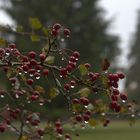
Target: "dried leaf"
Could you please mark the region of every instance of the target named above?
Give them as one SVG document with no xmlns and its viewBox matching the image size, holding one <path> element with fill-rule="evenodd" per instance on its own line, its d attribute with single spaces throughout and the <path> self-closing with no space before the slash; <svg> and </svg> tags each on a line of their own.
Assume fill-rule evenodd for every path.
<svg viewBox="0 0 140 140">
<path fill-rule="evenodd" d="M 45 93 L 45 89 L 41 86 L 37 85 L 35 86 L 35 90 L 39 92 L 40 94 L 44 94 Z"/>
<path fill-rule="evenodd" d="M 102 70 L 104 71 L 108 70 L 108 69 L 110 65 L 110 64 L 107 58 L 106 58 L 102 60 Z"/>
</svg>

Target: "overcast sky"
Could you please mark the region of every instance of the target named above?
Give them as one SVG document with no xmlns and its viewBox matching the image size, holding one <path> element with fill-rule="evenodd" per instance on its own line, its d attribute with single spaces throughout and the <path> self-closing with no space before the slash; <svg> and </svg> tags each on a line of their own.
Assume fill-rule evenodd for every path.
<svg viewBox="0 0 140 140">
<path fill-rule="evenodd" d="M 100 4 L 105 8 L 107 12 L 106 14 L 106 18 L 112 18 L 114 19 L 111 28 L 110 26 L 110 31 L 119 35 L 121 39 L 121 43 L 120 45 L 123 50 L 124 50 L 123 57 L 120 59 L 123 59 L 122 64 L 123 65 L 127 64 L 126 63 L 126 57 L 125 57 L 128 51 L 128 49 L 127 49 L 129 45 L 128 43 L 131 36 L 135 29 L 137 16 L 137 11 L 139 7 L 140 9 L 140 0 L 100 0 Z M 10 17 L 7 17 L 5 13 L 1 10 L 0 11 L 0 23 L 7 24 L 8 24 L 12 23 Z M 0 5 L 2 1 L 4 1 L 5 0 L 0 0 Z"/>
</svg>

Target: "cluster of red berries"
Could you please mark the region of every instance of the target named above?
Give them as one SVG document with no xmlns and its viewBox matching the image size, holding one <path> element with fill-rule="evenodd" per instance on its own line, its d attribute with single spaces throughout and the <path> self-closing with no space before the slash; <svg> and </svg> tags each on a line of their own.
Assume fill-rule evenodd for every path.
<svg viewBox="0 0 140 140">
<path fill-rule="evenodd" d="M 63 78 L 66 78 L 68 73 L 71 73 L 76 67 L 76 63 L 78 60 L 80 56 L 80 53 L 76 51 L 75 50 L 69 58 L 69 60 L 67 66 L 65 68 L 61 68 L 60 72 L 60 76 Z"/>
<path fill-rule="evenodd" d="M 61 137 L 63 134 L 63 130 L 62 125 L 60 120 L 57 120 L 55 123 L 55 129 L 58 136 L 59 137 Z M 71 138 L 69 133 L 67 133 L 64 135 L 66 140 L 70 140 Z"/>
<path fill-rule="evenodd" d="M 7 62 L 8 59 L 12 58 L 16 59 L 15 58 L 17 59 L 19 57 L 20 53 L 18 49 L 17 49 L 15 44 L 9 44 L 7 48 L 0 48 L 0 60 L 3 60 L 1 61 Z"/>
<path fill-rule="evenodd" d="M 29 115 L 28 115 L 26 119 L 26 123 L 29 124 L 31 124 L 33 126 L 38 126 L 40 122 L 40 120 L 39 113 L 34 113 Z"/>
<path fill-rule="evenodd" d="M 17 119 L 18 118 L 21 111 L 19 108 L 16 108 L 15 110 L 8 107 L 7 110 L 9 112 L 10 118 Z"/>
<path fill-rule="evenodd" d="M 112 110 L 114 110 L 116 112 L 120 112 L 121 109 L 121 105 L 119 103 L 119 99 L 121 99 L 124 103 L 127 99 L 127 94 L 125 93 L 120 93 L 118 89 L 117 90 L 118 86 L 119 79 L 124 79 L 125 77 L 125 75 L 121 72 L 120 72 L 116 74 L 110 74 L 108 75 L 109 83 L 108 81 L 109 86 L 113 87 L 112 88 L 111 101 L 111 102 L 110 106 Z"/>
<path fill-rule="evenodd" d="M 58 23 L 55 23 L 52 28 L 51 33 L 52 35 L 56 37 L 63 33 L 63 34 L 65 37 L 69 37 L 71 32 L 70 31 L 70 30 L 66 28 L 62 28 L 62 25 Z"/>
<path fill-rule="evenodd" d="M 37 55 L 36 52 L 32 51 L 29 52 L 27 56 L 23 55 L 21 55 L 21 54 L 18 49 L 17 49 L 15 44 L 9 44 L 7 48 L 1 48 L 0 51 L 0 59 L 1 61 L 6 63 L 8 65 L 4 67 L 4 71 L 7 72 L 9 68 L 9 66 L 12 66 L 12 62 L 11 58 L 14 59 L 16 58 L 18 62 L 19 64 L 20 62 L 20 66 L 16 68 L 17 72 L 20 74 L 25 73 L 29 75 L 31 77 L 35 77 L 35 79 L 40 79 L 41 75 L 46 76 L 49 74 L 49 70 L 45 68 L 42 67 L 41 62 L 42 62 L 46 59 L 46 55 L 43 53 L 42 52 L 39 56 L 39 60 L 36 60 Z M 33 78 L 28 78 L 26 82 L 28 85 L 32 85 L 34 82 Z M 13 77 L 14 78 L 10 78 L 10 80 L 13 86 L 14 85 L 15 85 L 17 78 Z M 9 61 L 8 59 L 9 57 Z"/>
</svg>

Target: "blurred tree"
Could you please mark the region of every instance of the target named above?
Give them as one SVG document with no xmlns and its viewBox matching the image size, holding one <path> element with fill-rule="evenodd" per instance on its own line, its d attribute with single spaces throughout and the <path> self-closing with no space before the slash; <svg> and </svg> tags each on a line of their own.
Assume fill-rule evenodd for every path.
<svg viewBox="0 0 140 140">
<path fill-rule="evenodd" d="M 81 55 L 83 62 L 89 62 L 93 64 L 93 68 L 95 71 L 99 70 L 101 59 L 102 58 L 106 57 L 110 60 L 113 61 L 115 57 L 118 53 L 118 37 L 109 33 L 108 32 L 108 28 L 110 24 L 110 21 L 104 19 L 105 12 L 102 7 L 99 6 L 99 0 L 50 0 L 52 1 L 46 0 L 8 0 L 9 2 L 8 6 L 4 8 L 7 12 L 13 19 L 18 25 L 22 25 L 26 31 L 27 30 L 29 29 L 29 25 L 27 21 L 28 21 L 29 17 L 38 17 L 44 25 L 51 25 L 57 22 L 61 23 L 69 27 L 70 27 L 71 31 L 72 31 L 72 35 L 74 39 L 69 39 L 67 42 L 67 47 L 68 47 L 74 50 L 79 50 L 81 53 Z M 38 50 L 38 46 L 37 45 L 32 43 L 28 40 L 28 41 L 21 37 L 20 39 L 18 36 L 17 43 L 21 49 L 24 49 L 24 46 L 31 46 L 27 48 L 32 50 L 34 45 L 34 50 Z M 7 0 L 4 2 L 7 3 Z M 64 45 L 66 44 L 61 44 Z"/>
<path fill-rule="evenodd" d="M 140 70 L 140 65 L 138 64 L 140 59 L 140 11 L 139 9 L 138 16 L 136 30 L 135 34 L 134 34 L 132 39 L 131 42 L 131 50 L 129 56 L 128 56 L 131 61 L 129 62 L 132 62 L 131 65 L 128 70 L 127 77 L 126 85 L 128 92 L 128 93 L 132 93 L 130 95 L 132 98 L 138 100 L 136 101 L 140 101 L 140 78 L 139 74 Z"/>
</svg>

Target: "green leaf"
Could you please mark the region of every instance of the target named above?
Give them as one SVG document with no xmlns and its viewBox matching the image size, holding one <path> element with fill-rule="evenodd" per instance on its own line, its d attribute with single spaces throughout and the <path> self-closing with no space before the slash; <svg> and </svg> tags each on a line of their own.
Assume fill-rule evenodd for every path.
<svg viewBox="0 0 140 140">
<path fill-rule="evenodd" d="M 1 38 L 0 39 L 0 46 L 6 45 L 6 40 L 5 40 Z"/>
<path fill-rule="evenodd" d="M 37 18 L 30 18 L 29 20 L 32 28 L 35 29 L 39 29 L 43 26 L 42 25 L 39 19 Z"/>
<path fill-rule="evenodd" d="M 33 34 L 30 36 L 32 41 L 35 42 L 39 42 L 40 40 L 40 36 Z"/>
<path fill-rule="evenodd" d="M 51 99 L 55 98 L 59 93 L 58 89 L 57 88 L 53 88 L 51 89 L 50 90 L 50 94 L 49 94 Z"/>
<path fill-rule="evenodd" d="M 17 26 L 16 29 L 16 31 L 20 33 L 21 32 L 23 32 L 23 26 Z"/>
<path fill-rule="evenodd" d="M 83 110 L 83 106 L 80 104 L 73 104 L 72 108 L 74 112 L 79 112 Z"/>
<path fill-rule="evenodd" d="M 44 27 L 42 28 L 44 29 L 42 29 L 45 35 L 48 36 L 49 32 L 48 28 Z"/>
<path fill-rule="evenodd" d="M 78 67 L 81 75 L 83 76 L 87 74 L 88 73 L 88 69 L 84 66 L 86 65 L 80 64 L 82 65 L 78 65 L 80 66 Z"/>
<path fill-rule="evenodd" d="M 93 127 L 97 126 L 98 124 L 97 120 L 96 120 L 92 118 L 90 119 L 89 119 L 88 123 L 89 121 L 89 125 L 91 125 Z"/>
<path fill-rule="evenodd" d="M 85 87 L 81 89 L 77 92 L 81 95 L 80 96 L 84 97 L 88 97 L 91 92 L 91 90 L 89 88 Z"/>
<path fill-rule="evenodd" d="M 53 64 L 54 62 L 55 57 L 53 56 L 49 56 L 45 59 L 45 63 L 49 64 Z"/>
</svg>

